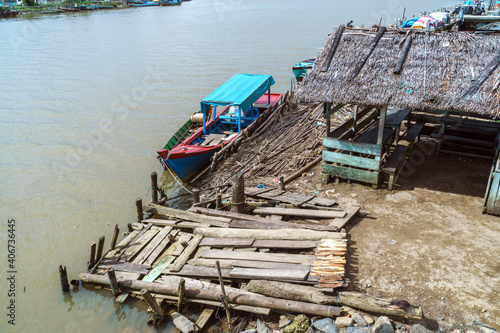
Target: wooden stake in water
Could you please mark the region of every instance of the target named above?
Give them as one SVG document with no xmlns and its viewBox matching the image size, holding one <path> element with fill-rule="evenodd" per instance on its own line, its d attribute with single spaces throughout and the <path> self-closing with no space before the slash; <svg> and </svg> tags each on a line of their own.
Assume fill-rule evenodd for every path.
<svg viewBox="0 0 500 333">
<path fill-rule="evenodd" d="M 113 268 L 110 268 L 107 270 L 107 274 L 112 291 L 114 297 L 118 297 L 121 292 L 119 288 L 115 272 Z"/>
<path fill-rule="evenodd" d="M 68 280 L 66 267 L 61 265 L 58 267 L 60 279 L 61 287 L 63 292 L 69 292 L 69 285 Z"/>
<path fill-rule="evenodd" d="M 151 295 L 147 289 L 142 289 L 140 292 L 140 293 L 147 303 L 151 308 L 155 314 L 157 316 L 161 318 L 162 317 L 164 317 L 164 313 L 163 311 L 156 301 Z"/>
<path fill-rule="evenodd" d="M 136 201 L 137 220 L 137 222 L 141 222 L 143 218 L 143 213 L 142 200 L 141 198 L 137 198 Z"/>
<path fill-rule="evenodd" d="M 195 204 L 200 202 L 200 190 L 198 188 L 194 188 L 192 189 L 193 199 L 193 203 Z"/>
<path fill-rule="evenodd" d="M 119 234 L 119 231 L 118 224 L 116 224 L 114 230 L 110 246 L 110 250 L 113 250 L 116 246 L 117 239 Z"/>
<path fill-rule="evenodd" d="M 152 203 L 155 204 L 158 202 L 158 182 L 157 184 L 158 179 L 157 174 L 156 172 L 152 172 L 151 175 L 151 185 L 152 199 Z"/>
<path fill-rule="evenodd" d="M 91 241 L 90 251 L 90 255 L 89 260 L 88 269 L 92 269 L 94 267 L 96 260 L 95 262 L 96 248 L 96 243 L 92 242 Z"/>
<path fill-rule="evenodd" d="M 178 302 L 177 307 L 179 313 L 181 313 L 181 308 L 184 297 L 185 291 L 185 280 L 183 279 L 182 278 L 179 282 L 178 298 Z"/>
<path fill-rule="evenodd" d="M 101 259 L 103 251 L 104 246 L 105 236 L 100 236 L 98 242 L 96 256 L 96 260 L 95 258 L 96 264 Z"/>
</svg>

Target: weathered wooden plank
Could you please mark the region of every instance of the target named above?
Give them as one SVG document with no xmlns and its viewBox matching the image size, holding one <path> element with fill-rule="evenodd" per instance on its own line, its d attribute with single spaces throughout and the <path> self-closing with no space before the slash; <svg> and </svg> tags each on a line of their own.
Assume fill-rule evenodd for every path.
<svg viewBox="0 0 500 333">
<path fill-rule="evenodd" d="M 192 234 L 182 234 L 179 240 L 179 245 L 176 249 L 172 254 L 172 255 L 177 257 L 181 255 L 184 250 L 188 245 L 189 244 L 189 240 L 193 237 Z"/>
<path fill-rule="evenodd" d="M 337 218 L 332 221 L 329 225 L 338 228 L 339 230 L 342 228 L 359 212 L 360 208 L 359 206 L 347 206 L 345 210 L 347 214 L 344 218 Z"/>
<path fill-rule="evenodd" d="M 307 217 L 330 218 L 341 218 L 345 216 L 345 212 L 341 211 L 329 211 L 321 210 L 299 209 L 282 208 L 270 207 L 259 207 L 254 210 L 254 213 L 259 214 L 265 214 L 269 215 L 272 214 L 277 215 L 298 216 Z"/>
<path fill-rule="evenodd" d="M 312 265 L 306 264 L 296 264 L 275 262 L 244 260 L 218 259 L 192 259 L 188 261 L 188 265 L 197 266 L 212 267 L 216 267 L 216 261 L 219 261 L 221 268 L 226 268 L 231 269 L 237 267 L 255 268 L 272 269 L 276 269 L 291 270 L 295 269 L 299 270 L 310 269 Z"/>
<path fill-rule="evenodd" d="M 245 195 L 248 196 L 256 196 L 259 194 L 273 190 L 273 188 L 257 188 L 253 187 L 255 188 L 246 188 L 245 191 Z"/>
<path fill-rule="evenodd" d="M 285 280 L 290 281 L 305 281 L 309 273 L 309 269 L 301 270 L 294 270 L 272 269 L 245 268 L 237 267 L 233 269 L 229 272 L 230 277 L 234 278 L 245 279 L 260 279 L 276 281 L 281 281 Z"/>
<path fill-rule="evenodd" d="M 202 235 L 196 235 L 191 241 L 188 246 L 184 249 L 183 253 L 178 257 L 175 263 L 171 269 L 170 268 L 170 272 L 176 272 L 180 271 L 191 255 L 196 249 L 201 241 L 203 237 Z"/>
<path fill-rule="evenodd" d="M 305 229 L 321 231 L 337 231 L 338 229 L 328 226 L 321 225 L 303 224 L 294 223 L 279 221 L 268 219 L 267 222 L 246 221 L 234 220 L 230 223 L 229 228 L 254 229 L 266 229 L 270 230 L 287 229 Z"/>
<path fill-rule="evenodd" d="M 165 227 L 160 230 L 157 234 L 151 241 L 137 256 L 134 260 L 134 263 L 144 263 L 146 260 L 153 252 L 166 237 L 168 234 L 172 229 L 171 227 Z"/>
<path fill-rule="evenodd" d="M 151 219 L 147 219 L 142 221 L 144 223 L 151 223 L 157 226 L 160 226 L 176 228 L 189 228 L 208 227 L 212 224 L 208 223 L 192 222 L 190 222 L 175 220 L 152 219 Z"/>
<path fill-rule="evenodd" d="M 100 269 L 105 269 L 112 268 L 116 271 L 128 272 L 132 273 L 141 274 L 147 274 L 150 268 L 152 267 L 149 265 L 145 265 L 133 263 L 126 262 L 112 261 L 104 261 L 106 262 L 102 262 L 99 266 Z"/>
<path fill-rule="evenodd" d="M 204 235 L 202 236 L 217 238 L 230 238 L 235 237 L 242 238 L 263 239 L 272 240 L 270 239 L 283 240 L 310 240 L 333 239 L 342 239 L 346 237 L 346 233 L 336 232 L 319 231 L 303 229 L 291 229 L 269 230 L 248 229 L 226 228 L 198 228 L 193 231 L 194 234 Z"/>
<path fill-rule="evenodd" d="M 269 248 L 292 249 L 299 249 L 316 248 L 320 242 L 316 241 L 311 241 L 289 240 L 255 240 L 252 245 L 253 247 L 262 248 Z"/>
<path fill-rule="evenodd" d="M 200 242 L 199 246 L 220 247 L 248 247 L 253 245 L 254 239 L 236 238 L 212 238 L 206 237 Z"/>
<path fill-rule="evenodd" d="M 212 316 L 215 310 L 215 307 L 211 306 L 206 306 L 203 310 L 200 315 L 197 319 L 195 323 L 198 328 L 199 328 L 201 332 L 205 326 Z"/>
<path fill-rule="evenodd" d="M 313 255 L 284 254 L 253 252 L 232 251 L 217 250 L 205 250 L 201 253 L 200 257 L 204 258 L 219 259 L 249 260 L 259 261 L 282 262 L 304 264 L 309 264 L 313 263 L 317 258 Z"/>
<path fill-rule="evenodd" d="M 307 204 L 326 207 L 331 207 L 335 205 L 336 203 L 336 201 L 334 200 L 320 197 L 316 197 L 314 198 L 308 202 L 307 203 Z M 339 210 L 341 209 L 336 208 Z"/>
<path fill-rule="evenodd" d="M 133 231 L 125 238 L 112 250 L 107 253 L 104 257 L 104 259 L 110 259 L 116 257 L 118 257 L 119 253 L 131 243 L 140 232 L 141 231 L 136 230 L 134 231 Z"/>
<path fill-rule="evenodd" d="M 157 259 L 160 255 L 171 242 L 166 238 L 162 241 L 161 241 L 154 251 L 148 257 L 143 263 L 144 264 L 152 265 Z M 174 236 L 177 234 L 178 230 L 173 230 L 166 236 L 171 237 L 168 235 L 172 235 Z"/>
<path fill-rule="evenodd" d="M 323 160 L 327 162 L 342 164 L 347 166 L 351 166 L 368 169 L 374 170 L 378 170 L 380 163 L 379 156 L 375 156 L 379 158 L 377 159 L 371 158 L 352 155 L 347 154 L 343 153 L 328 151 L 324 150 L 322 153 Z"/>
<path fill-rule="evenodd" d="M 286 192 L 281 195 L 277 196 L 276 195 L 273 199 L 284 203 L 288 203 L 292 204 L 296 206 L 299 206 L 309 201 L 315 197 L 314 195 L 305 195 L 297 193 L 287 192 Z"/>
<path fill-rule="evenodd" d="M 276 196 L 280 195 L 281 194 L 285 192 L 280 190 L 275 189 L 270 191 L 257 195 L 258 198 L 271 199 L 272 199 Z"/>
<path fill-rule="evenodd" d="M 176 257 L 170 256 L 165 256 L 159 264 L 148 273 L 142 280 L 145 281 L 152 282 L 161 275 L 164 270 L 176 259 Z"/>
<path fill-rule="evenodd" d="M 230 219 L 219 217 L 213 217 L 181 210 L 171 208 L 157 205 L 150 203 L 149 202 L 148 206 L 144 206 L 143 209 L 144 211 L 167 216 L 173 217 L 184 220 L 197 222 L 204 223 L 209 223 L 214 226 L 225 227 L 230 221 Z"/>
<path fill-rule="evenodd" d="M 372 111 L 369 115 L 357 123 L 356 127 L 357 133 L 361 132 L 369 126 L 379 117 L 380 113 L 380 109 L 376 108 L 376 109 Z"/>
<path fill-rule="evenodd" d="M 255 215 L 244 214 L 226 211 L 206 208 L 200 207 L 192 207 L 188 210 L 197 213 L 213 216 L 224 217 L 229 219 L 232 220 L 236 219 L 237 220 L 260 221 L 266 221 L 266 219 Z"/>
<path fill-rule="evenodd" d="M 195 277 L 218 278 L 218 273 L 217 268 L 213 267 L 195 266 L 185 264 L 180 271 L 174 272 L 171 271 L 166 274 L 170 275 L 187 276 Z M 221 269 L 221 271 L 223 278 L 230 278 L 229 273 L 232 269 Z"/>
<path fill-rule="evenodd" d="M 343 134 L 348 131 L 352 131 L 352 127 L 355 121 L 354 118 L 350 118 L 350 119 L 346 121 L 346 122 L 335 129 L 336 130 L 330 131 L 329 137 L 336 138 L 338 138 Z"/>
<path fill-rule="evenodd" d="M 143 249 L 159 231 L 158 229 L 150 229 L 141 237 L 132 243 L 125 251 L 121 258 L 124 261 L 129 261 Z"/>
<path fill-rule="evenodd" d="M 376 144 L 351 141 L 335 139 L 336 138 L 323 137 L 323 144 L 326 148 L 335 149 L 339 149 L 354 152 L 366 154 L 376 155 L 380 155 L 381 149 L 382 147 Z"/>
<path fill-rule="evenodd" d="M 373 184 L 378 184 L 378 179 L 379 173 L 375 171 L 369 171 L 338 166 L 327 164 L 322 164 L 322 172 L 331 175 L 336 176 L 347 179 L 351 179 Z"/>
</svg>

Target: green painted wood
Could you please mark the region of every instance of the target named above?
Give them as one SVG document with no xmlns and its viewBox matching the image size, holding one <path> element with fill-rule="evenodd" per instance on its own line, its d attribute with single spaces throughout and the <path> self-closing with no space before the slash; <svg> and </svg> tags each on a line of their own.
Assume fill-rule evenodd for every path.
<svg viewBox="0 0 500 333">
<path fill-rule="evenodd" d="M 376 171 L 369 171 L 347 167 L 336 166 L 328 164 L 322 164 L 322 172 L 335 176 L 347 179 L 356 180 L 368 183 L 374 184 L 378 184 L 378 179 L 379 173 Z"/>
<path fill-rule="evenodd" d="M 323 137 L 323 143 L 324 147 L 334 149 L 339 149 L 354 152 L 366 154 L 377 155 L 381 155 L 382 146 L 374 144 L 358 142 L 342 140 L 337 139 L 333 138 Z"/>
<path fill-rule="evenodd" d="M 189 119 L 175 134 L 171 137 L 164 147 L 164 149 L 170 150 L 174 147 L 179 143 L 179 139 L 183 137 L 183 136 L 186 132 L 191 126 L 193 122 Z"/>
<path fill-rule="evenodd" d="M 345 106 L 345 104 L 338 104 L 329 111 L 323 115 L 324 118 L 328 118 L 329 117 L 334 113 L 341 109 L 341 108 Z"/>
<path fill-rule="evenodd" d="M 358 167 L 373 170 L 378 170 L 380 166 L 380 157 L 376 155 L 376 158 L 367 158 L 356 156 L 335 152 L 327 151 L 323 151 L 323 160 L 327 162 L 331 162 L 335 163 L 344 164 L 344 165 Z"/>
<path fill-rule="evenodd" d="M 168 266 L 170 264 L 176 259 L 176 257 L 170 256 L 166 256 L 162 261 L 145 276 L 142 280 L 143 281 L 149 282 L 153 282 L 157 277 L 161 275 L 161 274 Z"/>
</svg>

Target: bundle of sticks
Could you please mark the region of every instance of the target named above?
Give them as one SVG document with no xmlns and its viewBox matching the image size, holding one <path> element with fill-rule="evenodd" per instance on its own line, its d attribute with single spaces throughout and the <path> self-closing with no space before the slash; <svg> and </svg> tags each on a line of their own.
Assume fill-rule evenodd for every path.
<svg viewBox="0 0 500 333">
<path fill-rule="evenodd" d="M 343 286 L 343 279 L 345 271 L 344 267 L 346 263 L 345 256 L 347 252 L 347 239 L 323 239 L 317 248 L 315 253 L 317 261 L 313 263 L 311 273 L 312 276 L 319 276 L 319 283 L 316 287 L 323 288 L 337 288 Z"/>
</svg>

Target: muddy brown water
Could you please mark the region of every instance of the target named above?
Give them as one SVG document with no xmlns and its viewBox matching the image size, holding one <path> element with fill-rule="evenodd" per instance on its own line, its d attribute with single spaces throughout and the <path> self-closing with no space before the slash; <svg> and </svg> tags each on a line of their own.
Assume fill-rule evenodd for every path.
<svg viewBox="0 0 500 333">
<path fill-rule="evenodd" d="M 154 331 L 146 325 L 148 316 L 142 303 L 132 300 L 123 305 L 115 305 L 109 292 L 79 289 L 65 296 L 61 295 L 57 271 L 58 264 L 66 264 L 71 280 L 85 270 L 90 242 L 105 234 L 107 248 L 115 223 L 123 229 L 134 217 L 134 203 L 136 196 L 148 198 L 149 173 L 161 170 L 154 153 L 199 105 L 200 100 L 234 74 L 243 72 L 272 74 L 276 81 L 273 91 L 284 92 L 290 88 L 292 64 L 316 55 L 333 26 L 354 20 L 354 25 L 368 26 L 376 23 L 389 24 L 402 15 L 403 7 L 410 14 L 454 4 L 456 1 L 331 1 L 195 0 L 176 7 L 154 7 L 40 16 L 27 16 L 0 20 L 0 165 L 1 257 L 0 329 L 15 332 L 93 332 L 102 331 L 143 332 Z M 8 219 L 15 219 L 15 297 L 9 297 L 7 249 Z M 11 299 L 15 300 L 15 326 L 8 323 L 8 306 Z M 181 189 L 174 183 L 168 183 L 168 195 L 177 195 Z M 157 331 L 169 332 L 174 330 L 167 324 Z"/>
</svg>

